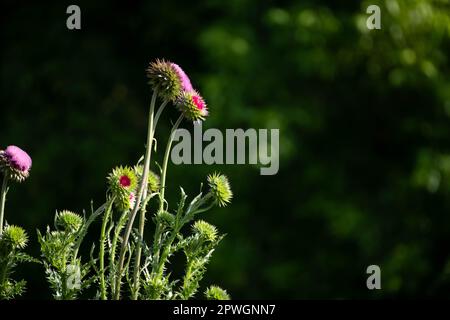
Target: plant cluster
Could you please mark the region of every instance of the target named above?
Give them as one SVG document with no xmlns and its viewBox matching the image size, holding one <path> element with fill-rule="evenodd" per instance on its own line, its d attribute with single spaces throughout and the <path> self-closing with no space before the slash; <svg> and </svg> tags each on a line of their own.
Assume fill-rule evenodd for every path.
<svg viewBox="0 0 450 320">
<path fill-rule="evenodd" d="M 57 211 L 54 218 L 53 228 L 48 227 L 44 233 L 37 232 L 41 253 L 39 262 L 22 252 L 29 238 L 22 228 L 10 225 L 3 226 L 5 202 L 9 181 L 23 181 L 28 177 L 31 166 L 31 159 L 26 152 L 15 146 L 10 146 L 0 153 L 0 167 L 3 177 L 3 183 L 1 191 L 0 242 L 0 298 L 8 299 L 20 295 L 25 288 L 25 281 L 16 282 L 10 278 L 15 265 L 20 262 L 34 261 L 42 264 L 54 298 L 68 300 L 80 298 L 83 291 L 90 287 L 96 288 L 95 299 L 190 299 L 197 293 L 208 263 L 215 249 L 223 238 L 215 226 L 196 217 L 216 206 L 222 207 L 228 204 L 233 196 L 227 177 L 216 172 L 207 177 L 208 190 L 202 190 L 190 200 L 181 186 L 179 203 L 171 208 L 165 196 L 169 156 L 175 132 L 183 120 L 194 122 L 206 120 L 208 109 L 204 99 L 193 87 L 189 78 L 179 65 L 163 60 L 157 60 L 149 64 L 147 71 L 150 85 L 153 91 L 149 111 L 147 138 L 144 156 L 133 166 L 120 166 L 112 170 L 107 179 L 106 199 L 102 205 L 96 209 L 91 204 L 90 215 L 81 215 L 67 210 Z M 168 104 L 173 104 L 180 112 L 180 116 L 173 125 L 165 150 L 162 166 L 158 166 L 159 172 L 150 169 L 157 125 L 163 111 Z M 91 224 L 98 219 L 102 222 L 97 244 L 92 244 L 89 257 L 83 257 L 80 253 L 80 248 Z M 175 253 L 183 253 L 186 263 L 184 273 L 179 279 L 175 278 L 167 267 Z M 229 299 L 228 292 L 212 284 L 204 293 L 206 299 Z M 154 234 L 151 242 L 147 243 L 144 237 L 146 221 L 149 214 L 154 225 Z M 190 233 L 185 231 L 190 225 Z M 161 105 L 156 109 L 157 101 Z"/>
</svg>

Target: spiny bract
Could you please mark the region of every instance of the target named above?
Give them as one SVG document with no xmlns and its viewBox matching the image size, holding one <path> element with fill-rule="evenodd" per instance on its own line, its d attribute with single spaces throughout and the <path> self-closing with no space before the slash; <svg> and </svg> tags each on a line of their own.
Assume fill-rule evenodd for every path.
<svg viewBox="0 0 450 320">
<path fill-rule="evenodd" d="M 22 249 L 26 247 L 28 241 L 28 237 L 24 229 L 20 227 L 13 225 L 9 225 L 4 228 L 3 232 L 0 237 L 0 241 L 12 246 L 14 248 Z"/>
<path fill-rule="evenodd" d="M 208 241 L 213 242 L 217 239 L 217 234 L 218 232 L 216 227 L 202 220 L 199 220 L 194 223 L 193 228 L 194 233 L 198 234 L 203 238 Z"/>
<path fill-rule="evenodd" d="M 75 213 L 68 210 L 64 210 L 60 212 L 57 212 L 55 218 L 56 226 L 61 229 L 68 232 L 75 232 L 79 230 L 83 223 L 83 218 L 79 215 Z"/>
<path fill-rule="evenodd" d="M 227 177 L 219 173 L 215 173 L 208 176 L 207 180 L 209 185 L 211 189 L 210 191 L 215 199 L 219 206 L 223 207 L 230 203 L 233 195 L 229 182 Z"/>
<path fill-rule="evenodd" d="M 208 287 L 205 292 L 205 295 L 208 300 L 230 300 L 230 297 L 226 290 L 214 285 L 213 285 L 209 287 Z"/>
</svg>

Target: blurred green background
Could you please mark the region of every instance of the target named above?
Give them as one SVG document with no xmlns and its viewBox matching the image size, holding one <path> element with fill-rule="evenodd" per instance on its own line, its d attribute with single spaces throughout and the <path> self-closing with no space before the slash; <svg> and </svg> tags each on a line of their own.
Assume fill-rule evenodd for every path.
<svg viewBox="0 0 450 320">
<path fill-rule="evenodd" d="M 51 224 L 56 209 L 89 210 L 91 198 L 98 206 L 104 200 L 106 176 L 116 164 L 134 164 L 143 152 L 146 132 L 146 116 L 151 94 L 145 75 L 146 64 L 156 58 L 167 58 L 181 65 L 208 102 L 211 113 L 203 128 L 280 128 L 280 170 L 276 176 L 261 176 L 256 165 L 171 165 L 168 178 L 169 200 L 174 205 L 181 184 L 192 197 L 209 172 L 219 170 L 229 176 L 236 197 L 229 207 L 215 210 L 202 217 L 228 234 L 214 255 L 203 284 L 217 283 L 227 289 L 234 298 L 348 298 L 449 297 L 450 291 L 450 2 L 446 0 L 328 1 L 259 1 L 255 0 L 161 1 L 80 1 L 82 30 L 70 32 L 66 27 L 66 9 L 70 1 L 24 3 L 8 0 L 1 4 L 0 147 L 15 144 L 28 151 L 34 160 L 31 176 L 25 183 L 13 185 L 8 196 L 6 216 L 9 223 L 25 226 L 31 236 L 30 253 L 39 256 L 35 230 Z M 16 277 L 25 277 L 29 288 L 24 298 L 51 298 L 41 265 L 29 265 L 19 268 Z M 373 264 L 381 266 L 382 290 L 369 291 L 366 287 L 366 267 Z M 366 7 L 377 3 L 381 9 L 382 30 L 366 29 Z M 159 149 L 166 143 L 170 120 L 176 120 L 176 110 L 166 111 L 158 129 Z M 96 239 L 95 227 L 85 249 Z"/>
</svg>

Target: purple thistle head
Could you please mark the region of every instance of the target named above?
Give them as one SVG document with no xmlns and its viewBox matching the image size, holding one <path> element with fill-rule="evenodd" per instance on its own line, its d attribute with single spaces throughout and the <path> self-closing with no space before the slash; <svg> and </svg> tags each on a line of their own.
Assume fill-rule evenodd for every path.
<svg viewBox="0 0 450 320">
<path fill-rule="evenodd" d="M 32 165 L 32 160 L 30 156 L 24 151 L 18 147 L 13 145 L 8 147 L 4 150 L 0 151 L 0 170 L 10 178 L 13 180 L 20 182 L 27 178 Z"/>
<path fill-rule="evenodd" d="M 181 86 L 183 91 L 192 91 L 193 89 L 190 79 L 180 66 L 174 63 L 171 63 L 171 65 L 178 75 L 181 81 Z"/>
</svg>

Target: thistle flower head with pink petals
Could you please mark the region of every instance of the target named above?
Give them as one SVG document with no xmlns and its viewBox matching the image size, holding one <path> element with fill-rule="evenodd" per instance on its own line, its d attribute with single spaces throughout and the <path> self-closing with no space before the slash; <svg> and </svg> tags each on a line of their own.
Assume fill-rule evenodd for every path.
<svg viewBox="0 0 450 320">
<path fill-rule="evenodd" d="M 108 182 L 111 193 L 115 198 L 114 202 L 116 207 L 121 211 L 125 211 L 134 208 L 135 196 L 134 192 L 137 186 L 137 177 L 133 169 L 127 166 L 124 167 L 120 166 L 114 169 L 108 177 Z"/>
<path fill-rule="evenodd" d="M 30 156 L 24 151 L 18 147 L 11 145 L 4 150 L 0 150 L 0 170 L 11 179 L 20 182 L 26 179 L 29 175 L 30 170 L 32 165 L 32 160 Z"/>
<path fill-rule="evenodd" d="M 205 120 L 208 115 L 208 111 L 206 103 L 199 93 L 194 90 L 189 91 L 183 91 L 177 100 L 176 104 L 178 108 L 184 115 L 188 119 L 194 122 L 199 121 Z"/>
</svg>

